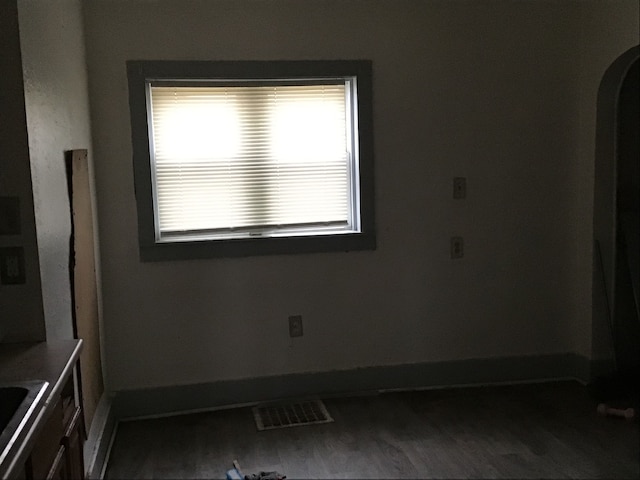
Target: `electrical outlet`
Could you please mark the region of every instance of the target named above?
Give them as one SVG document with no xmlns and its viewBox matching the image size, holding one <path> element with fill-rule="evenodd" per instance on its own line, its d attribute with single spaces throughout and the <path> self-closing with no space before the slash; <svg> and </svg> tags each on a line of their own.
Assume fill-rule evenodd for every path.
<svg viewBox="0 0 640 480">
<path fill-rule="evenodd" d="M 462 199 L 466 198 L 466 177 L 454 177 L 453 182 L 453 199 Z"/>
<path fill-rule="evenodd" d="M 451 251 L 451 258 L 456 259 L 463 258 L 464 254 L 464 246 L 462 237 L 451 237 L 450 243 Z"/>
<path fill-rule="evenodd" d="M 24 251 L 23 247 L 2 247 L 0 250 L 0 283 L 8 285 L 13 284 L 24 284 L 26 280 L 25 277 L 25 268 Z"/>
<path fill-rule="evenodd" d="M 303 330 L 302 315 L 294 315 L 288 317 L 289 323 L 289 333 L 290 337 L 299 337 L 303 336 Z"/>
</svg>

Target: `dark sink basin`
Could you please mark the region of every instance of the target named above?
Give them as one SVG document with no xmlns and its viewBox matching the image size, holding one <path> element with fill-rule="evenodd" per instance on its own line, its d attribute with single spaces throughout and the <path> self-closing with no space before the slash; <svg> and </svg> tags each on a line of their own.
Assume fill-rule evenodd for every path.
<svg viewBox="0 0 640 480">
<path fill-rule="evenodd" d="M 18 382 L 8 385 L 0 385 L 0 462 L 4 460 L 13 443 L 20 433 L 22 429 L 35 409 L 48 383 L 44 381 L 30 381 L 26 382 Z"/>
<path fill-rule="evenodd" d="M 29 392 L 28 388 L 24 387 L 19 387 L 9 386 L 7 387 L 0 387 L 0 432 L 2 432 L 12 418 Z"/>
</svg>

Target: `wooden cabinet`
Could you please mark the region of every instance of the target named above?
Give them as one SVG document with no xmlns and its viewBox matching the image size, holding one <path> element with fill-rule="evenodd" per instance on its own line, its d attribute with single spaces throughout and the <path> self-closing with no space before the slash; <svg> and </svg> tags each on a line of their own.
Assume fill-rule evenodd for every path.
<svg viewBox="0 0 640 480">
<path fill-rule="evenodd" d="M 65 448 L 66 478 L 76 480 L 84 479 L 83 435 L 84 431 L 82 421 L 83 417 L 81 407 L 75 407 L 73 415 L 68 425 L 61 443 Z"/>
<path fill-rule="evenodd" d="M 32 448 L 31 453 L 26 462 L 24 471 L 26 480 L 59 480 L 76 479 L 80 480 L 84 478 L 83 446 L 84 432 L 82 421 L 82 411 L 76 402 L 73 375 L 66 382 L 50 413 Z"/>
<path fill-rule="evenodd" d="M 61 445 L 58 450 L 52 464 L 46 477 L 46 480 L 64 480 L 68 478 L 65 459 L 66 451 L 65 447 Z"/>
<path fill-rule="evenodd" d="M 35 479 L 39 480 L 47 478 L 58 455 L 62 437 L 64 433 L 63 426 L 62 405 L 59 399 L 52 409 L 51 414 L 45 424 L 35 442 L 25 466 L 27 480 L 31 479 Z"/>
</svg>

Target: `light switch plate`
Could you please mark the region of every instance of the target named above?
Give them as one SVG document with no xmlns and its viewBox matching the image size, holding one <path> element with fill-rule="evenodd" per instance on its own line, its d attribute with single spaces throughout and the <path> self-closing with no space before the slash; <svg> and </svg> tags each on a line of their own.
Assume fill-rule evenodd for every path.
<svg viewBox="0 0 640 480">
<path fill-rule="evenodd" d="M 0 283 L 7 285 L 23 284 L 26 282 L 25 271 L 25 266 L 24 251 L 23 247 L 0 247 Z"/>
<path fill-rule="evenodd" d="M 299 337 L 303 336 L 303 330 L 302 315 L 293 315 L 288 317 L 289 323 L 289 333 L 290 337 Z"/>
<path fill-rule="evenodd" d="M 464 257 L 464 245 L 462 237 L 457 236 L 455 237 L 451 237 L 450 243 L 451 255 L 451 259 L 458 259 Z"/>
<path fill-rule="evenodd" d="M 466 198 L 466 177 L 454 177 L 453 182 L 453 199 L 462 199 Z"/>
</svg>

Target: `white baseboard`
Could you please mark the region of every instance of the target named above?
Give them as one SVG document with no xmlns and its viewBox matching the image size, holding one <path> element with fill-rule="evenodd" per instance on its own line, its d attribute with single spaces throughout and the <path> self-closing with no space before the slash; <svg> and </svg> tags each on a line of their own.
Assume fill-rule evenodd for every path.
<svg viewBox="0 0 640 480">
<path fill-rule="evenodd" d="M 108 394 L 104 393 L 101 398 L 96 409 L 91 426 L 88 433 L 88 437 L 84 445 L 85 478 L 89 480 L 96 480 L 102 478 L 103 473 L 115 432 L 115 426 L 116 424 L 112 409 L 112 399 Z"/>
<path fill-rule="evenodd" d="M 411 390 L 425 388 L 448 388 L 460 386 L 521 383 L 566 379 L 575 379 L 585 383 L 589 380 L 590 362 L 587 358 L 572 353 L 490 358 L 363 368 L 338 371 L 307 373 L 214 382 L 201 384 L 158 387 L 114 392 L 113 415 L 117 420 L 162 416 L 179 412 L 205 411 L 235 405 L 244 405 L 290 398 L 302 398 L 310 396 L 321 396 L 342 395 L 365 392 L 396 390 Z"/>
</svg>

